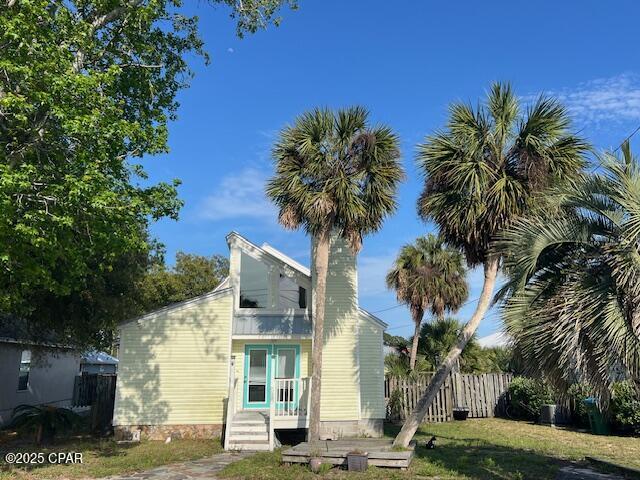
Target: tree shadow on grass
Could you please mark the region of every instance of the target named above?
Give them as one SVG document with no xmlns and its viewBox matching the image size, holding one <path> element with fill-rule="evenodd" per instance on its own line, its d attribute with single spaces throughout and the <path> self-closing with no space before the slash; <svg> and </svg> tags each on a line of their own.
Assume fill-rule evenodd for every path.
<svg viewBox="0 0 640 480">
<path fill-rule="evenodd" d="M 424 426 L 416 436 L 417 446 L 411 468 L 412 474 L 417 477 L 464 478 L 476 480 L 554 480 L 560 467 L 572 464 L 568 461 L 528 449 L 501 445 L 497 436 L 501 434 L 496 431 L 496 442 L 472 436 L 449 436 L 437 434 L 436 449 L 428 449 L 424 446 L 432 436 Z M 400 426 L 385 424 L 385 435 L 392 437 L 400 430 Z"/>
<path fill-rule="evenodd" d="M 448 439 L 444 437 L 438 437 L 440 444 L 434 449 L 425 449 L 423 440 L 417 448 L 412 466 L 414 473 L 421 476 L 439 476 L 455 478 L 461 476 L 471 479 L 511 479 L 515 480 L 524 479 L 554 479 L 560 466 L 569 465 L 569 462 L 528 450 L 506 447 L 482 440 L 474 439 Z"/>
</svg>

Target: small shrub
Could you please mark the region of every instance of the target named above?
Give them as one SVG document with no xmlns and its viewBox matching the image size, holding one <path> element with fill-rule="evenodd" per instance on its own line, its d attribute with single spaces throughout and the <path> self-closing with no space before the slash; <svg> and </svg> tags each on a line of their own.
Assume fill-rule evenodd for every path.
<svg viewBox="0 0 640 480">
<path fill-rule="evenodd" d="M 613 384 L 611 404 L 610 407 L 611 418 L 614 425 L 618 430 L 640 432 L 640 397 L 631 382 L 626 381 Z"/>
<path fill-rule="evenodd" d="M 400 389 L 396 389 L 391 392 L 388 404 L 389 416 L 390 421 L 399 421 L 402 415 L 404 404 L 402 392 Z"/>
<path fill-rule="evenodd" d="M 11 426 L 16 429 L 22 431 L 35 431 L 35 440 L 38 445 L 44 442 L 52 441 L 56 434 L 69 430 L 79 423 L 80 417 L 75 413 L 69 409 L 48 405 L 20 405 L 14 409 Z"/>
<path fill-rule="evenodd" d="M 573 404 L 572 412 L 572 422 L 580 426 L 588 426 L 589 424 L 588 416 L 586 407 L 584 403 L 585 399 L 592 396 L 592 394 L 589 388 L 586 384 L 574 384 L 568 389 L 567 393 Z"/>
<path fill-rule="evenodd" d="M 550 389 L 542 381 L 524 377 L 516 377 L 511 382 L 508 389 L 513 409 L 513 414 L 518 417 L 533 420 L 537 420 L 540 412 L 540 407 L 544 404 L 553 403 L 553 400 Z"/>
</svg>

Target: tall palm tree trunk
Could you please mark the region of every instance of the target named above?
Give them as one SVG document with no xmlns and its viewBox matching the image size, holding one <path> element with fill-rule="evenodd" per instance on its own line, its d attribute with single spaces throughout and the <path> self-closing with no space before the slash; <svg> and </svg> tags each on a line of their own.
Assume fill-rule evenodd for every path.
<svg viewBox="0 0 640 480">
<path fill-rule="evenodd" d="M 420 399 L 415 409 L 405 422 L 401 430 L 394 440 L 394 446 L 408 447 L 409 443 L 422 422 L 427 413 L 428 409 L 469 340 L 471 339 L 490 305 L 496 280 L 499 263 L 498 258 L 492 258 L 487 260 L 484 266 L 484 279 L 483 288 L 474 313 L 459 335 L 456 343 L 439 367 L 425 392 Z"/>
<path fill-rule="evenodd" d="M 413 371 L 415 368 L 417 354 L 419 342 L 421 319 L 420 317 L 414 317 L 415 328 L 414 333 L 410 355 L 410 369 Z"/>
<path fill-rule="evenodd" d="M 308 440 L 312 441 L 320 439 L 321 387 L 322 365 L 322 357 L 324 341 L 324 326 L 326 291 L 326 284 L 328 268 L 330 241 L 330 232 L 327 230 L 318 235 L 314 258 L 314 272 L 316 279 L 314 304 L 312 313 L 313 327 L 312 360 L 312 369 L 311 384 Z"/>
</svg>

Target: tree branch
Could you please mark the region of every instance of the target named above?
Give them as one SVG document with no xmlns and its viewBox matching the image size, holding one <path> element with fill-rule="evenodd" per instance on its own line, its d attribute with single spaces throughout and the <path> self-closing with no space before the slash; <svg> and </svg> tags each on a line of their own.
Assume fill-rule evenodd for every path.
<svg viewBox="0 0 640 480">
<path fill-rule="evenodd" d="M 118 7 L 103 15 L 96 17 L 91 22 L 91 29 L 90 34 L 93 34 L 97 30 L 110 23 L 118 19 L 129 10 L 137 7 L 142 4 L 145 0 L 129 0 L 126 4 Z M 85 53 L 82 49 L 78 49 L 74 56 L 73 69 L 74 73 L 79 73 L 84 65 Z"/>
</svg>

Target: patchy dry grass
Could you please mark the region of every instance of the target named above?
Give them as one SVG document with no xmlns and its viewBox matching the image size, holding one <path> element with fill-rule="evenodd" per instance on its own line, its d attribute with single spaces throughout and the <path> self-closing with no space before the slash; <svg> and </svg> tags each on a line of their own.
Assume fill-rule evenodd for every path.
<svg viewBox="0 0 640 480">
<path fill-rule="evenodd" d="M 42 448 L 5 438 L 0 444 L 0 480 L 37 480 L 44 479 L 49 480 L 62 479 L 95 478 L 147 470 L 162 465 L 201 458 L 221 452 L 222 448 L 218 440 L 174 440 L 169 444 L 159 441 L 145 441 L 135 444 L 118 445 L 114 440 L 87 438 L 64 440 L 46 448 Z M 4 461 L 5 452 L 43 452 L 45 456 L 52 452 L 83 452 L 83 464 L 59 465 L 39 465 L 32 468 L 18 468 L 7 465 Z"/>
<path fill-rule="evenodd" d="M 596 456 L 627 465 L 640 467 L 640 438 L 610 436 L 598 436 L 567 429 L 555 428 L 501 419 L 480 419 L 440 424 L 425 424 L 416 437 L 419 445 L 410 469 L 405 472 L 396 470 L 371 468 L 364 474 L 354 474 L 335 468 L 321 476 L 312 474 L 305 465 L 283 466 L 280 462 L 280 452 L 259 454 L 228 466 L 222 473 L 223 477 L 230 478 L 259 480 L 334 479 L 347 478 L 357 480 L 426 478 L 479 480 L 492 479 L 498 480 L 545 479 L 554 479 L 558 469 L 572 461 L 582 462 L 586 456 Z M 437 448 L 429 451 L 423 446 L 432 435 L 437 436 Z M 390 428 L 387 433 L 392 436 L 398 429 Z"/>
<path fill-rule="evenodd" d="M 612 436 L 598 436 L 567 429 L 553 428 L 500 419 L 483 419 L 441 424 L 425 424 L 416 437 L 419 443 L 413 463 L 408 471 L 372 468 L 365 473 L 357 474 L 334 468 L 319 475 L 312 474 L 305 465 L 283 466 L 279 451 L 260 453 L 230 465 L 220 475 L 232 479 L 274 480 L 337 479 L 369 480 L 426 478 L 480 480 L 492 480 L 553 479 L 559 467 L 573 461 L 582 462 L 586 456 L 600 457 L 617 463 L 640 467 L 640 438 Z M 0 436 L 0 460 L 7 451 L 83 452 L 83 465 L 46 465 L 28 469 L 10 467 L 0 461 L 0 480 L 50 480 L 94 478 L 146 470 L 162 465 L 205 457 L 221 451 L 220 443 L 213 441 L 189 440 L 175 440 L 167 445 L 162 442 L 145 441 L 138 444 L 118 445 L 111 440 L 99 440 L 91 438 L 79 438 L 62 441 L 51 447 L 37 449 L 30 444 L 17 442 L 14 438 Z M 437 436 L 437 448 L 429 451 L 423 446 L 432 435 Z M 387 435 L 394 435 L 397 428 L 388 428 Z"/>
</svg>

